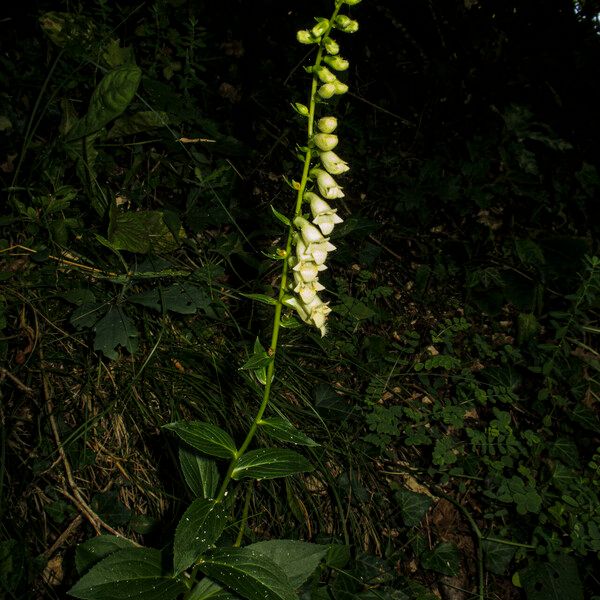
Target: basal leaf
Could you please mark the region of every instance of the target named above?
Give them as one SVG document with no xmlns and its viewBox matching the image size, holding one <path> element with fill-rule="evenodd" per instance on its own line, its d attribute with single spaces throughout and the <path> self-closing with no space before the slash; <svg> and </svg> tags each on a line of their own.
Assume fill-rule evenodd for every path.
<svg viewBox="0 0 600 600">
<path fill-rule="evenodd" d="M 285 540 L 279 539 L 259 542 L 246 547 L 250 549 L 256 551 L 268 557 L 282 569 L 294 589 L 298 588 L 310 577 L 329 550 L 329 546 L 293 540 Z"/>
<path fill-rule="evenodd" d="M 297 596 L 285 573 L 272 561 L 261 553 L 245 548 L 222 548 L 210 552 L 199 562 L 199 570 L 212 579 L 222 584 L 247 600 L 297 600 Z"/>
<path fill-rule="evenodd" d="M 163 426 L 166 429 L 172 431 L 184 442 L 201 453 L 220 458 L 230 459 L 235 457 L 237 450 L 234 442 L 227 432 L 212 424 L 198 421 L 180 421 Z"/>
<path fill-rule="evenodd" d="M 146 548 L 133 548 L 120 550 L 106 557 L 90 569 L 69 591 L 70 595 L 83 600 L 125 600 L 137 597 L 144 600 L 173 600 L 186 589 L 183 583 L 166 572 L 160 551 Z"/>
<path fill-rule="evenodd" d="M 202 498 L 209 499 L 213 498 L 216 492 L 219 480 L 219 474 L 216 464 L 213 460 L 195 453 L 183 447 L 179 447 L 179 458 L 184 478 L 188 486 L 194 495 Z"/>
<path fill-rule="evenodd" d="M 75 563 L 78 574 L 82 574 L 102 559 L 111 554 L 119 550 L 126 548 L 133 548 L 132 542 L 128 539 L 111 535 L 101 535 L 85 541 L 77 546 L 75 557 Z"/>
<path fill-rule="evenodd" d="M 87 114 L 72 127 L 67 136 L 67 141 L 83 137 L 96 132 L 123 113 L 134 97 L 141 79 L 141 70 L 136 65 L 122 65 L 108 72 L 99 83 L 92 96 Z"/>
<path fill-rule="evenodd" d="M 259 424 L 269 436 L 280 441 L 296 445 L 302 445 L 312 447 L 320 446 L 319 444 L 294 427 L 287 419 L 279 417 L 270 417 L 259 422 Z"/>
<path fill-rule="evenodd" d="M 250 451 L 244 454 L 237 463 L 231 476 L 235 479 L 249 478 L 260 479 L 266 479 L 284 477 L 294 474 L 313 470 L 312 466 L 305 457 L 291 450 L 283 449 L 273 449 L 265 448 Z"/>
<path fill-rule="evenodd" d="M 226 521 L 225 506 L 221 503 L 216 505 L 214 501 L 203 499 L 197 499 L 187 508 L 176 529 L 174 543 L 174 565 L 175 573 L 180 573 L 192 565 L 220 536 L 224 528 Z"/>
</svg>

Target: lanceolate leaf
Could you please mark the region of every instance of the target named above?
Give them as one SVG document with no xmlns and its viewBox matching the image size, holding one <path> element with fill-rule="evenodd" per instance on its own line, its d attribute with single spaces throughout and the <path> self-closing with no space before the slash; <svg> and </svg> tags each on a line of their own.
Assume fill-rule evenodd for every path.
<svg viewBox="0 0 600 600">
<path fill-rule="evenodd" d="M 212 579 L 222 584 L 247 600 L 299 600 L 293 588 L 285 574 L 275 563 L 264 555 L 247 548 L 228 548 L 210 551 L 199 563 L 199 570 Z"/>
<path fill-rule="evenodd" d="M 315 570 L 328 551 L 329 546 L 287 539 L 258 542 L 247 547 L 268 557 L 284 571 L 294 590 L 301 586 Z"/>
<path fill-rule="evenodd" d="M 259 424 L 264 429 L 267 434 L 275 439 L 295 445 L 301 445 L 313 447 L 320 445 L 295 427 L 288 420 L 280 417 L 272 417 L 260 421 Z"/>
<path fill-rule="evenodd" d="M 212 501 L 203 499 L 196 499 L 186 510 L 176 529 L 174 544 L 174 568 L 176 573 L 180 573 L 190 566 L 220 537 L 226 522 L 226 516 L 223 503 L 216 504 Z"/>
<path fill-rule="evenodd" d="M 204 454 L 226 459 L 234 458 L 236 454 L 236 448 L 234 442 L 227 432 L 212 424 L 198 421 L 181 421 L 173 423 L 164 426 L 164 428 L 174 432 L 182 440 L 193 448 Z"/>
<path fill-rule="evenodd" d="M 127 600 L 133 598 L 139 598 L 145 600 L 173 600 L 186 589 L 180 579 L 168 575 L 164 569 L 162 556 L 159 550 L 143 548 L 121 549 L 98 563 L 69 590 L 70 595 L 83 600 Z"/>
<path fill-rule="evenodd" d="M 235 479 L 249 478 L 264 479 L 283 477 L 302 472 L 312 471 L 313 467 L 305 457 L 291 450 L 283 449 L 267 449 L 251 450 L 242 456 L 237 463 L 231 476 Z"/>
<path fill-rule="evenodd" d="M 75 557 L 75 562 L 78 574 L 82 574 L 102 559 L 115 552 L 125 548 L 132 548 L 133 544 L 130 540 L 112 535 L 101 535 L 90 539 L 77 546 Z"/>
<path fill-rule="evenodd" d="M 179 448 L 179 458 L 184 477 L 187 484 L 194 495 L 200 497 L 207 499 L 213 498 L 216 492 L 219 480 L 219 473 L 215 462 L 211 459 L 197 454 L 182 447 Z"/>
<path fill-rule="evenodd" d="M 225 589 L 208 578 L 204 578 L 194 589 L 190 597 L 190 600 L 239 600 L 240 597 L 233 594 L 225 590 Z"/>
</svg>

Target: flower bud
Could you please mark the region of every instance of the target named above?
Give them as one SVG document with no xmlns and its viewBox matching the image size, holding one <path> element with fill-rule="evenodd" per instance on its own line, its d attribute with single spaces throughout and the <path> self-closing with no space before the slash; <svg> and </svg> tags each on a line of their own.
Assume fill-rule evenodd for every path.
<svg viewBox="0 0 600 600">
<path fill-rule="evenodd" d="M 337 119 L 332 116 L 328 116 L 318 119 L 317 126 L 320 131 L 324 133 L 332 133 L 336 129 L 337 125 Z"/>
<path fill-rule="evenodd" d="M 330 85 L 334 85 L 334 92 L 336 95 L 340 95 L 346 93 L 348 90 L 348 86 L 338 80 L 337 80 Z"/>
<path fill-rule="evenodd" d="M 327 56 L 323 59 L 326 64 L 333 69 L 337 71 L 346 71 L 349 67 L 349 62 L 345 59 L 338 55 L 336 56 Z"/>
<path fill-rule="evenodd" d="M 336 81 L 337 77 L 326 67 L 320 66 L 317 71 L 317 74 L 321 82 L 326 83 L 332 83 Z"/>
<path fill-rule="evenodd" d="M 309 110 L 307 106 L 301 103 L 297 102 L 292 104 L 292 106 L 296 112 L 302 116 L 306 116 L 305 117 L 309 116 Z"/>
<path fill-rule="evenodd" d="M 323 197 L 329 200 L 344 197 L 344 194 L 341 187 L 339 187 L 331 175 L 322 169 L 312 169 L 311 174 L 317 178 L 317 183 L 320 192 Z"/>
<path fill-rule="evenodd" d="M 337 55 L 339 52 L 339 45 L 336 41 L 329 37 L 328 37 L 324 39 L 323 44 L 325 49 L 328 54 L 333 55 Z"/>
<path fill-rule="evenodd" d="M 338 155 L 331 151 L 328 151 L 320 153 L 320 158 L 323 165 L 326 171 L 333 175 L 339 175 L 348 171 L 349 167 L 346 161 L 342 160 Z"/>
<path fill-rule="evenodd" d="M 345 33 L 353 33 L 358 31 L 359 25 L 357 21 L 351 19 L 345 15 L 338 15 L 336 18 L 335 25 L 338 29 Z"/>
<path fill-rule="evenodd" d="M 342 0 L 342 2 L 347 4 L 350 5 L 355 5 L 361 2 L 361 0 Z"/>
<path fill-rule="evenodd" d="M 332 97 L 336 92 L 336 86 L 332 83 L 328 83 L 322 85 L 318 90 L 319 96 L 324 99 L 328 99 Z"/>
<path fill-rule="evenodd" d="M 329 151 L 336 147 L 338 143 L 338 136 L 334 134 L 326 133 L 319 133 L 313 136 L 313 140 L 316 146 L 321 150 L 325 151 Z"/>
<path fill-rule="evenodd" d="M 299 30 L 296 35 L 297 41 L 302 44 L 312 44 L 317 42 L 318 40 L 315 39 L 308 30 Z"/>
<path fill-rule="evenodd" d="M 330 26 L 328 19 L 322 19 L 313 27 L 311 31 L 312 35 L 316 38 L 320 37 L 327 32 Z"/>
</svg>

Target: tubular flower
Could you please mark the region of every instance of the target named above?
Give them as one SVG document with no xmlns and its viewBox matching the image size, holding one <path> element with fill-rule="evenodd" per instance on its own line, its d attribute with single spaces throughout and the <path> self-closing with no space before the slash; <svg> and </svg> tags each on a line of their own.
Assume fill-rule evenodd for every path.
<svg viewBox="0 0 600 600">
<path fill-rule="evenodd" d="M 320 150 L 325 151 L 331 151 L 336 147 L 338 143 L 338 139 L 337 135 L 330 133 L 319 133 L 313 136 L 313 140 L 315 144 Z"/>
<path fill-rule="evenodd" d="M 302 240 L 307 246 L 313 243 L 319 243 L 325 241 L 325 239 L 319 230 L 314 226 L 310 224 L 307 220 L 302 217 L 296 217 L 294 220 L 294 224 L 300 231 L 302 238 Z"/>
<path fill-rule="evenodd" d="M 328 235 L 332 232 L 335 225 L 344 221 L 336 214 L 338 209 L 332 209 L 329 204 L 313 193 L 309 193 L 305 195 L 305 199 L 309 200 L 313 217 L 313 223 L 319 227 L 324 235 Z"/>
<path fill-rule="evenodd" d="M 344 197 L 344 194 L 341 187 L 339 187 L 331 175 L 322 169 L 313 169 L 311 173 L 317 178 L 317 184 L 320 192 L 323 197 L 329 200 Z"/>
<path fill-rule="evenodd" d="M 323 290 L 326 288 L 316 280 L 309 282 L 304 282 L 300 276 L 296 273 L 294 273 L 296 286 L 295 285 L 294 292 L 298 294 L 303 304 L 308 304 L 314 299 L 318 292 Z"/>
<path fill-rule="evenodd" d="M 331 313 L 331 309 L 329 308 L 328 303 L 324 303 L 317 294 L 310 302 L 304 305 L 309 316 L 309 321 L 320 330 L 322 336 L 326 335 L 326 328 L 325 324 L 327 316 Z"/>
<path fill-rule="evenodd" d="M 342 160 L 338 155 L 331 151 L 328 151 L 320 153 L 320 158 L 322 163 L 324 167 L 327 172 L 333 175 L 339 175 L 348 171 L 349 167 L 346 161 Z"/>
<path fill-rule="evenodd" d="M 293 267 L 293 271 L 299 275 L 304 282 L 308 283 L 317 279 L 320 272 L 327 269 L 327 268 L 324 264 L 318 265 L 314 262 L 310 261 L 300 261 Z"/>
</svg>

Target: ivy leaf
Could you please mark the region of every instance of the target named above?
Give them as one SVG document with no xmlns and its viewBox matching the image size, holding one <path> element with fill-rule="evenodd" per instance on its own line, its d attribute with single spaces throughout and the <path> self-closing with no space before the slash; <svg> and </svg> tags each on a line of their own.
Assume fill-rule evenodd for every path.
<svg viewBox="0 0 600 600">
<path fill-rule="evenodd" d="M 225 548 L 212 551 L 199 561 L 199 570 L 209 577 L 224 585 L 247 600 L 297 600 L 297 595 L 282 569 L 271 560 L 262 554 L 247 548 Z"/>
<path fill-rule="evenodd" d="M 94 329 L 95 333 L 94 346 L 94 350 L 99 350 L 107 357 L 113 359 L 118 359 L 118 354 L 115 349 L 118 345 L 126 348 L 129 352 L 133 354 L 137 348 L 137 344 L 138 332 L 133 323 L 120 307 L 116 306 L 111 306 L 103 318 L 96 323 Z"/>
<path fill-rule="evenodd" d="M 212 424 L 198 421 L 181 421 L 165 425 L 162 427 L 174 432 L 180 439 L 193 448 L 204 454 L 225 459 L 230 459 L 235 457 L 237 452 L 234 441 L 227 432 Z"/>
<path fill-rule="evenodd" d="M 425 552 L 422 556 L 421 561 L 422 565 L 425 569 L 432 570 L 447 576 L 454 576 L 458 574 L 459 570 L 459 565 L 460 559 L 458 550 L 455 545 L 447 542 L 443 542 L 437 546 L 432 550 Z"/>
<path fill-rule="evenodd" d="M 84 600 L 126 600 L 133 597 L 142 597 L 146 600 L 173 600 L 186 589 L 182 581 L 166 574 L 163 563 L 161 552 L 155 549 L 139 548 L 121 549 L 111 554 L 92 567 L 68 592 L 72 596 Z"/>
<path fill-rule="evenodd" d="M 211 459 L 199 455 L 183 447 L 179 447 L 179 460 L 186 483 L 195 496 L 207 499 L 213 498 L 216 492 L 219 480 L 219 473 L 215 461 Z"/>
<path fill-rule="evenodd" d="M 425 514 L 431 505 L 431 500 L 427 495 L 421 494 L 404 489 L 401 489 L 396 492 L 395 496 L 398 503 L 403 521 L 406 526 L 410 527 L 418 525 Z"/>
<path fill-rule="evenodd" d="M 319 446 L 319 444 L 294 427 L 287 419 L 279 417 L 272 417 L 260 421 L 259 425 L 264 428 L 266 433 L 273 438 L 283 442 L 290 443 L 296 445 L 301 445 L 313 447 Z"/>
<path fill-rule="evenodd" d="M 223 531 L 226 521 L 225 506 L 221 503 L 216 505 L 214 501 L 202 499 L 197 499 L 187 508 L 176 529 L 174 543 L 174 568 L 177 575 L 192 565 L 220 536 Z"/>
<path fill-rule="evenodd" d="M 505 574 L 516 551 L 515 547 L 507 544 L 503 544 L 495 541 L 485 539 L 481 541 L 483 550 L 486 570 L 487 570 L 497 575 L 503 575 Z"/>
<path fill-rule="evenodd" d="M 302 472 L 312 471 L 314 468 L 305 457 L 291 450 L 283 449 L 274 449 L 267 448 L 249 451 L 240 458 L 232 472 L 232 476 L 235 480 L 244 478 L 267 479 L 283 477 Z"/>
<path fill-rule="evenodd" d="M 266 556 L 282 569 L 293 588 L 297 589 L 310 577 L 329 550 L 329 546 L 316 544 L 301 541 L 280 539 L 258 542 L 246 547 L 250 549 L 256 551 Z"/>
<path fill-rule="evenodd" d="M 128 539 L 111 535 L 101 535 L 90 539 L 77 546 L 75 557 L 75 563 L 78 574 L 82 574 L 102 559 L 111 554 L 121 549 L 133 547 L 133 543 Z"/>
</svg>

